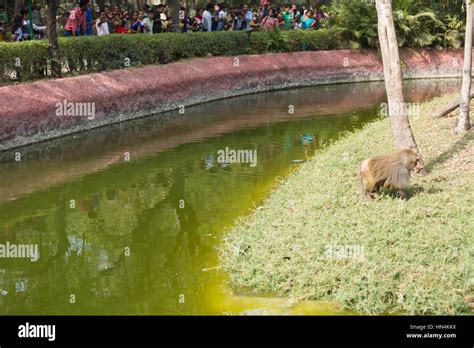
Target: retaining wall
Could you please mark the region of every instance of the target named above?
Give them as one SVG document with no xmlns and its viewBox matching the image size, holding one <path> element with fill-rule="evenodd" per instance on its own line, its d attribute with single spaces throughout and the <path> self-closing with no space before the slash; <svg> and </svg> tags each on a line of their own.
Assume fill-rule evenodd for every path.
<svg viewBox="0 0 474 348">
<path fill-rule="evenodd" d="M 341 50 L 335 51 L 302 52 L 194 59 L 170 64 L 127 69 L 54 80 L 47 80 L 31 83 L 0 87 L 0 151 L 130 119 L 222 98 L 276 89 L 313 85 L 383 80 L 383 67 L 377 51 L 358 51 Z M 401 55 L 405 78 L 433 78 L 462 77 L 463 50 L 403 49 Z M 68 116 L 58 114 L 58 103 L 87 103 L 94 106 L 94 115 Z"/>
</svg>

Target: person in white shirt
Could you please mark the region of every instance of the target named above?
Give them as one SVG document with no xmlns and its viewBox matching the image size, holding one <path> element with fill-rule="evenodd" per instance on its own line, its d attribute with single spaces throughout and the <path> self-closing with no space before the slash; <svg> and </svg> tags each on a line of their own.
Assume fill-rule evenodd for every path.
<svg viewBox="0 0 474 348">
<path fill-rule="evenodd" d="M 149 34 L 153 34 L 153 24 L 155 16 L 153 11 L 149 11 L 148 16 L 143 20 L 144 32 L 144 33 Z"/>
<path fill-rule="evenodd" d="M 204 31 L 211 32 L 212 30 L 212 16 L 210 10 L 212 9 L 212 5 L 209 4 L 203 14 L 203 23 Z"/>
<path fill-rule="evenodd" d="M 109 35 L 109 29 L 107 21 L 107 16 L 106 18 L 105 12 L 101 12 L 99 19 L 96 22 L 96 26 L 97 34 L 98 36 Z"/>
<path fill-rule="evenodd" d="M 218 13 L 218 20 L 217 27 L 217 31 L 221 31 L 224 30 L 226 22 L 227 22 L 227 13 L 225 9 L 225 5 L 223 3 Z"/>
</svg>

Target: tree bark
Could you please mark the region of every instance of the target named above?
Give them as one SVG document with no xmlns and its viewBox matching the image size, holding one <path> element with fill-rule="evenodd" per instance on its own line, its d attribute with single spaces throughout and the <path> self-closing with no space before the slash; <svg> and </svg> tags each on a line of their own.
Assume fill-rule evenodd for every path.
<svg viewBox="0 0 474 348">
<path fill-rule="evenodd" d="M 22 7 L 22 0 L 15 0 L 14 15 L 20 14 L 19 13 Z"/>
<path fill-rule="evenodd" d="M 59 4 L 59 0 L 46 0 L 47 8 L 47 21 L 46 32 L 49 44 L 48 49 L 50 54 L 51 62 L 51 72 L 52 76 L 57 77 L 61 76 L 61 67 L 59 46 L 58 42 L 57 33 L 57 15 Z"/>
<path fill-rule="evenodd" d="M 376 4 L 378 20 L 378 32 L 384 70 L 384 76 L 392 131 L 397 148 L 410 148 L 420 156 L 412 131 L 406 111 L 403 92 L 403 83 L 399 52 L 393 17 L 391 0 L 376 0 Z"/>
<path fill-rule="evenodd" d="M 99 7 L 99 11 L 102 12 L 104 11 L 105 4 L 105 0 L 97 0 L 97 3 Z"/>
<path fill-rule="evenodd" d="M 472 59 L 473 19 L 473 7 L 472 0 L 466 0 L 466 9 L 467 15 L 466 24 L 465 47 L 464 54 L 463 77 L 460 102 L 460 112 L 455 131 L 460 133 L 468 130 L 471 128 L 469 115 L 470 111 L 470 101 L 471 83 L 472 63 Z"/>
<path fill-rule="evenodd" d="M 180 17 L 180 8 L 181 10 L 180 1 L 178 0 L 169 0 L 168 3 L 170 10 L 170 16 L 173 20 L 173 31 L 179 31 Z"/>
</svg>

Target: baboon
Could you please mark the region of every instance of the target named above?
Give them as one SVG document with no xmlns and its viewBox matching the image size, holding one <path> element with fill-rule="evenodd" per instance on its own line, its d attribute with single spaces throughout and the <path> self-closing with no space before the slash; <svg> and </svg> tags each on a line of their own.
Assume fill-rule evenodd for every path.
<svg viewBox="0 0 474 348">
<path fill-rule="evenodd" d="M 370 198 L 375 198 L 381 187 L 396 190 L 399 197 L 406 199 L 406 191 L 412 170 L 419 172 L 424 168 L 419 156 L 415 152 L 410 149 L 406 148 L 389 155 L 375 157 L 362 161 L 360 168 L 360 177 L 362 192 L 365 199 Z"/>
</svg>

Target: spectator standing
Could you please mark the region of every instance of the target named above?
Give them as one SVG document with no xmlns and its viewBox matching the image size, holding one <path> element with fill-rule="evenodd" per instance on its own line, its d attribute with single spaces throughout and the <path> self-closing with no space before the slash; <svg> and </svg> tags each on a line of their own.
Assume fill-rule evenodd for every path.
<svg viewBox="0 0 474 348">
<path fill-rule="evenodd" d="M 277 16 L 273 9 L 269 9 L 268 14 L 267 16 L 262 19 L 261 26 L 262 30 L 267 31 L 274 31 L 278 29 L 279 24 Z"/>
<path fill-rule="evenodd" d="M 127 34 L 129 31 L 124 27 L 123 22 L 115 17 L 114 20 L 113 25 L 114 23 L 114 32 L 118 34 Z"/>
<path fill-rule="evenodd" d="M 32 22 L 38 26 L 42 26 L 42 20 L 40 12 L 41 10 L 41 4 L 40 3 L 33 5 L 32 16 Z"/>
<path fill-rule="evenodd" d="M 217 31 L 223 31 L 227 20 L 227 12 L 223 3 L 220 7 L 217 18 Z"/>
<path fill-rule="evenodd" d="M 11 30 L 12 36 L 11 40 L 15 42 L 18 41 L 23 41 L 24 37 L 22 29 L 23 18 L 22 15 L 18 14 L 13 18 Z"/>
<path fill-rule="evenodd" d="M 104 11 L 106 13 L 107 19 L 108 30 L 110 34 L 114 33 L 115 31 L 113 23 L 114 19 L 113 14 L 112 12 L 108 12 Z"/>
<path fill-rule="evenodd" d="M 128 11 L 124 11 L 123 16 L 122 23 L 125 28 L 130 28 L 131 24 L 132 24 L 131 22 L 130 13 Z"/>
<path fill-rule="evenodd" d="M 234 16 L 231 29 L 233 31 L 237 31 L 242 30 L 243 26 L 243 22 L 242 13 L 239 8 L 234 12 Z"/>
<path fill-rule="evenodd" d="M 96 25 L 96 27 L 97 35 L 100 36 L 108 35 L 110 34 L 109 30 L 109 26 L 105 12 L 101 12 L 100 16 L 95 25 Z"/>
<path fill-rule="evenodd" d="M 217 30 L 219 19 L 220 6 L 217 3 L 214 7 L 214 11 L 212 21 L 212 31 L 217 31 Z"/>
<path fill-rule="evenodd" d="M 182 8 L 181 9 L 180 15 L 182 15 L 182 17 L 180 25 L 183 33 L 187 33 L 190 27 L 192 27 L 192 23 L 187 10 L 188 9 Z"/>
<path fill-rule="evenodd" d="M 294 14 L 290 9 L 289 5 L 285 5 L 282 15 L 282 19 L 284 23 L 284 26 L 285 30 L 289 30 L 293 27 L 292 26 L 294 19 Z"/>
<path fill-rule="evenodd" d="M 143 21 L 144 33 L 147 34 L 153 34 L 153 27 L 155 15 L 153 11 L 149 11 L 148 14 L 148 15 Z"/>
<path fill-rule="evenodd" d="M 316 21 L 313 17 L 312 11 L 311 10 L 307 10 L 299 26 L 299 28 L 303 30 L 307 30 L 311 29 L 315 26 L 316 22 Z"/>
<path fill-rule="evenodd" d="M 65 27 L 65 36 L 69 37 L 72 36 L 76 36 L 80 35 L 80 32 L 84 33 L 86 32 L 86 17 L 85 12 L 87 4 L 86 0 L 80 0 L 79 5 L 73 10 L 71 12 Z M 80 31 L 79 30 L 80 27 Z"/>
<path fill-rule="evenodd" d="M 211 12 L 212 6 L 211 4 L 208 4 L 206 9 L 203 14 L 203 25 L 204 31 L 211 32 L 212 30 L 212 22 L 213 24 Z"/>
<path fill-rule="evenodd" d="M 245 24 L 245 29 L 247 32 L 251 31 L 251 25 L 253 18 L 253 13 L 251 9 L 250 10 L 247 4 L 245 4 L 243 8 Z"/>
<path fill-rule="evenodd" d="M 162 31 L 162 23 L 161 21 L 159 12 L 153 14 L 153 24 L 152 28 L 153 34 L 161 33 Z"/>
<path fill-rule="evenodd" d="M 93 35 L 92 28 L 93 19 L 92 15 L 92 11 L 88 3 L 85 10 L 86 22 L 86 30 L 85 35 L 89 36 Z"/>
<path fill-rule="evenodd" d="M 22 20 L 22 28 L 21 26 L 23 36 L 22 40 L 31 40 L 33 35 L 34 34 L 30 32 L 30 23 L 28 17 L 28 11 L 25 7 L 25 9 L 21 10 Z"/>
<path fill-rule="evenodd" d="M 195 32 L 202 32 L 204 31 L 203 20 L 203 11 L 200 9 L 198 9 L 195 17 L 194 18 L 192 25 L 194 33 Z"/>
<path fill-rule="evenodd" d="M 144 31 L 143 22 L 142 24 L 143 17 L 140 16 L 138 12 L 134 12 L 133 15 L 132 20 L 133 18 L 132 23 L 130 27 L 132 33 L 143 33 Z"/>
<path fill-rule="evenodd" d="M 167 8 L 162 5 L 160 5 L 160 17 L 162 29 L 162 32 L 166 32 L 168 28 L 169 23 L 168 22 Z"/>
</svg>

